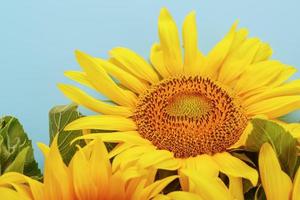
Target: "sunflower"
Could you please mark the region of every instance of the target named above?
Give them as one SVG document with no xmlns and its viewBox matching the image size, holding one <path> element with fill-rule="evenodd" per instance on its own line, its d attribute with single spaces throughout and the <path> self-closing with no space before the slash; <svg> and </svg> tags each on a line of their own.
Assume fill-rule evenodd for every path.
<svg viewBox="0 0 300 200">
<path fill-rule="evenodd" d="M 300 166 L 298 169 L 294 178 L 293 183 L 289 176 L 282 170 L 280 164 L 278 160 L 275 152 L 272 147 L 269 143 L 265 143 L 261 148 L 259 155 L 259 169 L 262 185 L 264 189 L 266 196 L 268 200 L 300 200 Z"/>
<path fill-rule="evenodd" d="M 133 165 L 122 169 L 112 170 L 111 164 L 104 143 L 100 140 L 96 140 L 81 148 L 76 152 L 68 167 L 64 163 L 59 153 L 56 138 L 50 148 L 42 144 L 39 145 L 45 156 L 45 161 L 44 182 L 42 183 L 18 173 L 10 172 L 5 174 L 0 177 L 0 184 L 1 198 L 12 200 L 73 200 L 95 200 L 99 199 L 108 200 L 146 200 L 151 199 L 161 192 L 161 190 L 176 178 L 176 176 L 170 176 L 164 179 L 153 182 L 155 177 L 156 169 L 149 170 L 139 169 Z"/>
<path fill-rule="evenodd" d="M 238 178 L 237 183 L 243 178 L 249 179 L 253 185 L 257 185 L 258 175 L 257 171 L 229 153 L 231 149 L 243 146 L 251 128 L 250 120 L 258 116 L 274 119 L 300 108 L 300 80 L 286 82 L 297 69 L 270 59 L 273 50 L 265 43 L 256 38 L 247 38 L 248 31 L 244 29 L 237 29 L 237 23 L 235 23 L 225 37 L 205 56 L 197 47 L 198 43 L 195 12 L 188 14 L 183 24 L 183 56 L 177 27 L 167 9 L 163 8 L 160 13 L 158 24 L 160 42 L 153 45 L 150 56 L 151 64 L 136 53 L 124 47 L 118 47 L 110 50 L 110 58 L 106 60 L 90 56 L 80 51 L 75 52 L 77 60 L 83 71 L 66 71 L 65 76 L 106 96 L 111 101 L 101 100 L 93 97 L 77 87 L 70 85 L 62 84 L 58 85 L 62 92 L 75 103 L 86 107 L 100 114 L 83 117 L 69 124 L 65 130 L 101 130 L 101 134 L 88 135 L 84 138 L 94 139 L 100 136 L 103 141 L 118 143 L 115 149 L 110 152 L 110 156 L 122 152 L 114 167 L 125 167 L 135 161 L 143 167 L 150 167 L 169 170 L 179 170 L 180 178 L 183 188 L 187 186 L 186 178 L 181 171 L 185 169 L 195 170 L 204 174 L 212 169 L 233 178 Z"/>
</svg>

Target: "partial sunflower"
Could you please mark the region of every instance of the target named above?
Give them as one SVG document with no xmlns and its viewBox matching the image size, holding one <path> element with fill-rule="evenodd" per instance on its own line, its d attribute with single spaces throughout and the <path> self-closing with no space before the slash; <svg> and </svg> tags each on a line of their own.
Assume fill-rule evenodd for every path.
<svg viewBox="0 0 300 200">
<path fill-rule="evenodd" d="M 18 173 L 10 172 L 0 176 L 0 183 L 1 199 L 18 200 L 88 200 L 95 200 L 99 199 L 112 200 L 146 200 L 151 199 L 156 196 L 171 182 L 177 177 L 171 176 L 161 180 L 154 182 L 156 171 L 155 169 L 149 170 L 139 169 L 133 165 L 122 169 L 112 170 L 111 164 L 104 143 L 100 140 L 96 140 L 84 147 L 79 149 L 74 156 L 68 166 L 65 165 L 60 155 L 57 144 L 56 138 L 50 148 L 42 144 L 39 145 L 45 156 L 45 161 L 44 182 L 42 183 Z"/>
<path fill-rule="evenodd" d="M 59 84 L 61 91 L 74 102 L 101 114 L 81 118 L 69 124 L 65 130 L 90 129 L 97 129 L 107 133 L 90 135 L 85 138 L 92 138 L 101 137 L 103 141 L 119 143 L 110 155 L 123 152 L 124 157 L 120 165 L 125 165 L 136 160 L 144 167 L 150 166 L 171 170 L 190 168 L 196 168 L 200 170 L 213 167 L 229 176 L 248 178 L 255 186 L 258 178 L 257 172 L 242 161 L 230 154 L 230 149 L 243 146 L 248 134 L 251 129 L 250 120 L 257 116 L 265 116 L 271 120 L 300 108 L 300 80 L 286 82 L 297 69 L 273 60 L 269 60 L 272 53 L 270 46 L 255 38 L 247 38 L 247 29 L 237 29 L 236 22 L 232 27 L 229 32 L 212 50 L 208 55 L 203 55 L 197 46 L 198 43 L 195 12 L 191 12 L 186 18 L 183 25 L 183 38 L 184 56 L 182 52 L 178 30 L 175 23 L 167 9 L 162 9 L 158 21 L 160 43 L 153 45 L 150 56 L 151 64 L 134 52 L 126 48 L 120 47 L 112 49 L 108 60 L 92 57 L 76 50 L 76 58 L 84 72 L 70 71 L 64 73 L 67 77 L 99 92 L 111 100 L 110 102 L 97 99 L 89 95 L 80 89 L 71 85 Z"/>
<path fill-rule="evenodd" d="M 292 183 L 291 178 L 282 170 L 279 162 L 275 152 L 271 145 L 269 143 L 265 143 L 261 148 L 259 155 L 259 169 L 262 185 L 264 189 L 266 196 L 268 200 L 300 200 L 300 167 L 299 167 L 295 176 Z"/>
</svg>

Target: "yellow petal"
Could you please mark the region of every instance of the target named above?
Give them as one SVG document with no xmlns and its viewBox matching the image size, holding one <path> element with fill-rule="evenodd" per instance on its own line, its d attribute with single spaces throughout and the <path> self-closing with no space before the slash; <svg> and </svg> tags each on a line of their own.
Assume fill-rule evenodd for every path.
<svg viewBox="0 0 300 200">
<path fill-rule="evenodd" d="M 247 68 L 243 73 L 237 82 L 234 90 L 240 95 L 244 94 L 250 91 L 266 86 L 275 86 L 277 85 L 273 82 L 280 80 L 280 84 L 288 78 L 295 69 L 285 65 L 277 61 L 263 61 L 265 62 L 261 62 L 248 66 Z"/>
<path fill-rule="evenodd" d="M 197 33 L 196 16 L 196 12 L 192 12 L 187 15 L 187 16 L 184 22 L 183 27 L 183 33 L 184 53 L 184 72 L 188 74 L 193 75 L 198 74 L 200 66 L 198 66 L 197 59 L 198 53 L 200 54 L 202 53 L 198 51 L 198 37 Z"/>
<path fill-rule="evenodd" d="M 204 199 L 215 200 L 221 200 L 219 199 L 226 200 L 234 200 L 225 184 L 217 177 L 204 176 L 206 175 L 202 173 L 200 177 L 196 171 L 191 171 L 186 169 L 182 171 L 189 177 L 190 183 L 190 187 L 189 191 L 195 193 L 199 195 Z"/>
<path fill-rule="evenodd" d="M 97 185 L 93 182 L 93 178 L 99 174 L 92 174 L 89 168 L 90 164 L 82 151 L 83 150 L 78 150 L 74 156 L 73 156 L 70 166 L 71 164 L 72 173 L 72 177 L 74 188 L 76 195 L 80 200 L 89 199 L 95 199 L 97 198 L 98 188 L 103 187 L 102 185 Z"/>
<path fill-rule="evenodd" d="M 156 73 L 153 69 L 142 57 L 138 55 L 134 52 L 126 48 L 118 47 L 119 48 L 115 48 L 110 51 L 110 55 L 118 61 L 131 73 L 137 77 L 138 77 L 153 84 L 159 81 L 158 75 Z"/>
<path fill-rule="evenodd" d="M 234 38 L 232 42 L 232 44 L 230 48 L 229 54 L 230 54 L 229 56 L 236 54 L 237 53 L 233 53 L 238 50 L 239 50 L 240 47 L 244 44 L 247 39 L 249 33 L 248 29 L 244 28 L 240 28 L 242 29 L 237 30 Z M 227 62 L 227 59 L 226 60 Z"/>
<path fill-rule="evenodd" d="M 138 199 L 142 200 L 146 200 L 151 199 L 161 192 L 167 185 L 177 178 L 177 176 L 170 176 L 161 180 L 158 180 L 153 183 L 145 188 L 142 193 L 140 198 Z"/>
<path fill-rule="evenodd" d="M 294 138 L 300 138 L 300 123 L 288 123 L 290 124 L 286 124 L 285 126 L 287 129 L 291 134 Z"/>
<path fill-rule="evenodd" d="M 293 183 L 293 189 L 292 196 L 292 200 L 299 200 L 300 198 L 300 167 L 299 167 L 296 173 Z"/>
<path fill-rule="evenodd" d="M 207 61 L 203 70 L 204 70 L 203 73 L 207 76 L 211 78 L 216 79 L 217 78 L 217 74 L 221 65 L 229 52 L 230 49 L 236 34 L 236 31 L 237 23 L 234 23 L 234 24 L 228 34 L 211 50 L 207 57 Z"/>
<path fill-rule="evenodd" d="M 89 116 L 80 118 L 72 122 L 65 127 L 65 130 L 72 130 L 91 129 L 110 130 L 123 131 L 127 131 L 136 130 L 136 126 L 133 120 L 123 117 L 119 116 L 103 115 L 99 115 L 97 116 Z"/>
<path fill-rule="evenodd" d="M 20 185 L 11 183 L 11 185 L 18 194 L 25 199 L 29 199 L 28 200 L 32 199 L 32 196 L 29 186 L 25 185 Z"/>
<path fill-rule="evenodd" d="M 234 177 L 240 177 L 245 178 L 251 181 L 251 182 L 254 186 L 257 184 L 258 178 L 258 174 L 256 170 L 250 167 L 245 163 L 239 159 L 226 152 L 222 152 L 224 153 L 218 153 L 213 156 L 213 158 L 218 165 L 221 172 L 223 172 L 225 174 L 230 175 Z"/>
<path fill-rule="evenodd" d="M 44 182 L 45 196 L 49 199 L 65 199 L 74 198 L 74 194 L 73 187 L 72 187 L 70 174 L 68 172 L 67 168 L 64 163 L 60 155 L 60 153 L 57 144 L 57 136 L 56 136 L 53 141 L 47 156 L 46 155 L 45 161 L 44 178 Z"/>
<path fill-rule="evenodd" d="M 107 133 L 89 134 L 82 136 L 76 138 L 75 140 L 81 139 L 90 140 L 100 139 L 105 142 L 118 143 L 122 142 L 127 144 L 142 145 L 151 145 L 151 142 L 143 138 L 135 131 L 127 131 L 125 132 L 119 132 Z"/>
<path fill-rule="evenodd" d="M 272 49 L 269 44 L 265 43 L 261 43 L 259 48 L 254 58 L 253 63 L 259 62 L 267 60 L 271 57 L 273 52 Z"/>
<path fill-rule="evenodd" d="M 181 191 L 175 191 L 177 192 L 172 192 L 167 195 L 169 198 L 170 196 L 170 200 L 186 200 L 184 199 L 189 200 L 205 200 L 198 195 L 193 193 L 192 193 Z"/>
<path fill-rule="evenodd" d="M 151 49 L 150 60 L 155 69 L 156 69 L 163 78 L 165 78 L 169 77 L 171 73 L 169 72 L 164 62 L 164 59 L 162 50 L 160 46 L 161 45 L 154 43 Z"/>
<path fill-rule="evenodd" d="M 64 95 L 71 99 L 71 100 L 77 104 L 82 105 L 91 110 L 97 112 L 104 114 L 113 115 L 118 115 L 126 117 L 132 116 L 132 109 L 128 107 L 112 105 L 107 103 L 105 103 L 90 96 L 78 88 L 75 87 L 70 85 L 62 84 L 58 84 L 59 89 L 64 93 Z"/>
<path fill-rule="evenodd" d="M 88 80 L 87 76 L 85 72 L 75 71 L 67 71 L 63 74 L 70 79 L 79 83 L 92 89 L 94 89 L 94 88 L 90 83 Z"/>
<path fill-rule="evenodd" d="M 297 72 L 297 69 L 294 67 L 285 65 L 286 68 L 285 69 L 281 71 L 280 75 L 274 80 L 273 81 L 270 85 L 273 87 L 279 86 L 289 79 L 291 76 Z"/>
<path fill-rule="evenodd" d="M 22 174 L 21 174 L 14 172 L 9 172 L 0 176 L 0 185 L 3 186 L 14 185 L 14 188 L 17 184 L 20 187 L 27 187 L 27 183 L 29 185 L 31 193 L 35 200 L 36 199 L 44 199 L 44 197 L 43 184 Z"/>
<path fill-rule="evenodd" d="M 261 148 L 259 155 L 259 168 L 261 179 L 262 185 L 264 189 L 266 196 L 268 200 L 289 200 L 289 198 L 291 191 L 292 187 L 292 183 L 290 179 L 287 174 L 286 174 L 282 171 L 276 155 L 271 145 L 267 143 L 265 143 Z"/>
<path fill-rule="evenodd" d="M 169 170 L 173 170 L 173 171 L 178 169 L 180 167 L 179 163 L 177 159 L 167 159 L 169 160 L 165 160 L 161 162 L 155 164 L 155 168 L 160 169 Z"/>
<path fill-rule="evenodd" d="M 257 39 L 252 39 L 254 38 L 246 40 L 239 48 L 238 48 L 229 55 L 226 59 L 220 70 L 219 76 L 218 80 L 224 83 L 229 83 L 241 75 L 242 73 L 247 67 L 249 65 L 253 62 L 254 57 L 256 54 L 258 50 L 260 45 L 260 41 Z"/>
<path fill-rule="evenodd" d="M 144 153 L 155 150 L 149 146 L 135 146 L 125 151 L 121 154 L 117 155 L 114 159 L 112 166 L 113 171 L 115 171 L 120 168 L 121 169 L 123 169 L 129 166 L 133 161 L 135 162 L 139 160 Z"/>
<path fill-rule="evenodd" d="M 288 83 L 286 83 L 278 87 L 272 88 L 269 89 L 264 92 L 249 98 L 244 101 L 244 105 L 249 105 L 263 100 L 266 99 L 282 96 L 299 95 L 300 93 L 300 80 L 295 80 Z"/>
<path fill-rule="evenodd" d="M 168 197 L 167 195 L 158 194 L 160 195 L 158 195 L 152 199 L 154 200 L 177 200 L 173 198 L 171 199 L 171 197 Z"/>
<path fill-rule="evenodd" d="M 235 200 L 244 200 L 243 186 L 242 179 L 243 178 L 239 178 L 235 177 L 229 175 L 228 178 L 229 176 L 229 190 L 232 195 L 233 196 Z"/>
<path fill-rule="evenodd" d="M 147 90 L 148 85 L 145 83 L 141 81 L 133 75 L 118 67 L 110 62 L 103 60 L 104 59 L 95 58 L 95 61 L 99 63 L 107 72 L 119 80 L 122 85 L 135 92 L 140 94 L 141 93 L 145 92 L 145 90 Z"/>
<path fill-rule="evenodd" d="M 142 167 L 140 168 L 145 168 L 153 166 L 155 167 L 160 163 L 162 163 L 166 161 L 172 160 L 173 162 L 177 162 L 177 169 L 179 166 L 179 164 L 174 157 L 173 153 L 170 152 L 165 150 L 155 150 L 144 153 L 142 156 L 141 156 L 138 162 L 138 164 Z M 168 170 L 173 170 L 171 169 L 165 169 Z"/>
<path fill-rule="evenodd" d="M 300 96 L 284 96 L 280 97 L 277 97 L 260 101 L 246 107 L 246 111 L 248 115 L 256 115 L 263 114 L 267 116 L 271 119 L 273 119 L 284 115 L 292 111 L 296 110 L 300 108 Z"/>
<path fill-rule="evenodd" d="M 218 166 L 210 155 L 204 154 L 203 154 L 196 157 L 192 157 L 185 159 L 182 160 L 183 164 L 182 168 L 187 168 L 185 169 L 196 171 L 201 174 L 205 174 L 205 175 L 213 177 L 217 177 L 219 173 L 219 169 Z"/>
<path fill-rule="evenodd" d="M 248 124 L 240 137 L 238 141 L 229 148 L 230 149 L 238 148 L 245 145 L 247 139 L 249 134 L 250 134 L 253 129 L 253 127 L 252 123 L 248 123 Z"/>
<path fill-rule="evenodd" d="M 7 200 L 29 200 L 29 198 L 25 197 L 22 196 L 15 191 L 11 189 L 7 188 L 1 188 L 0 186 L 0 190 L 1 198 Z"/>
<path fill-rule="evenodd" d="M 78 51 L 76 51 L 76 57 L 80 66 L 84 69 L 87 74 L 87 77 L 89 81 L 93 86 L 95 88 L 101 93 L 108 97 L 109 98 L 113 101 L 120 105 L 128 106 L 130 107 L 134 107 L 136 102 L 136 96 L 128 91 L 121 89 L 109 76 L 102 67 L 97 64 L 94 60 L 94 59 L 89 56 L 88 55 Z"/>
<path fill-rule="evenodd" d="M 161 9 L 161 10 L 158 22 L 159 35 L 161 48 L 163 53 L 164 61 L 166 67 L 168 72 L 172 75 L 180 74 L 183 72 L 183 68 L 181 51 L 179 37 L 178 30 L 176 24 L 172 18 L 170 14 L 166 8 Z"/>
<path fill-rule="evenodd" d="M 115 156 L 121 153 L 134 146 L 136 145 L 132 144 L 124 143 L 120 143 L 116 145 L 109 153 L 109 158 L 113 158 Z"/>
<path fill-rule="evenodd" d="M 109 180 L 112 174 L 111 164 L 109 159 L 107 150 L 104 143 L 99 139 L 96 139 L 92 145 L 92 151 L 89 162 L 91 174 L 93 177 L 95 185 L 99 187 L 96 189 L 104 193 L 109 185 Z"/>
</svg>

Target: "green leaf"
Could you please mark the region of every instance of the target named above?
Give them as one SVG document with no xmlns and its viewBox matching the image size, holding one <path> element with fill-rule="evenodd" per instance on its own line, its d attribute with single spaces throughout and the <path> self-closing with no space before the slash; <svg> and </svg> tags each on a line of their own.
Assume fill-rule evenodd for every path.
<svg viewBox="0 0 300 200">
<path fill-rule="evenodd" d="M 84 141 L 80 141 L 74 142 L 72 145 L 71 143 L 75 138 L 82 135 L 82 131 L 78 130 L 74 131 L 64 131 L 65 126 L 71 122 L 81 117 L 82 117 L 82 115 L 78 110 L 78 106 L 75 104 L 71 104 L 69 105 L 64 105 L 56 106 L 51 109 L 49 113 L 49 127 L 50 145 L 52 142 L 54 137 L 58 134 L 58 145 L 63 159 L 66 164 L 68 164 L 71 159 L 76 151 L 76 145 L 84 146 Z"/>
<path fill-rule="evenodd" d="M 293 138 L 291 134 L 278 124 L 277 123 L 262 119 L 252 119 L 253 129 L 249 135 L 246 142 L 246 148 L 252 151 L 259 152 L 260 148 L 265 142 L 269 142 L 273 147 L 277 155 L 281 165 L 282 169 L 292 177 L 295 172 L 295 168 L 297 161 L 297 153 L 298 151 L 296 146 L 297 144 L 297 140 Z"/>
<path fill-rule="evenodd" d="M 29 140 L 22 126 L 16 118 L 9 116 L 7 116 L 0 119 L 0 174 L 7 172 L 18 172 L 37 179 L 41 179 L 41 173 L 38 167 L 38 165 L 34 158 L 32 144 L 31 140 Z"/>
<path fill-rule="evenodd" d="M 15 159 L 5 170 L 5 172 L 16 172 L 23 173 L 26 159 L 28 153 L 29 147 L 29 146 L 21 150 L 19 154 L 17 155 Z"/>
</svg>

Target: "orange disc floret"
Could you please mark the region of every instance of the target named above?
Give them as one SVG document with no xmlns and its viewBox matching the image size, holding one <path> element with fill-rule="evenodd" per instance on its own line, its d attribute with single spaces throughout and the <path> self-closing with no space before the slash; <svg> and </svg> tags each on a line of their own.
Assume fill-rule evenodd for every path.
<svg viewBox="0 0 300 200">
<path fill-rule="evenodd" d="M 175 157 L 182 158 L 193 157 L 204 153 L 211 154 L 224 151 L 238 140 L 247 125 L 248 119 L 242 108 L 232 95 L 225 89 L 210 79 L 199 76 L 191 77 L 181 76 L 167 79 L 153 86 L 140 96 L 133 118 L 137 125 L 140 135 L 149 140 L 160 149 L 165 149 L 174 153 Z"/>
</svg>

